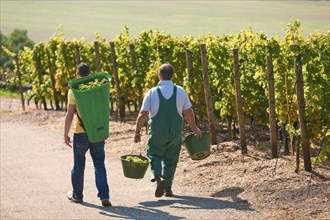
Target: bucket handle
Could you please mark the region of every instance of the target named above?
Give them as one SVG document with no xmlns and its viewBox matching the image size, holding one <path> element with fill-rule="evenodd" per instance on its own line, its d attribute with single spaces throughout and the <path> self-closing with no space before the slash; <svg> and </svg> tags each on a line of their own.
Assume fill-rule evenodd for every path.
<svg viewBox="0 0 330 220">
<path fill-rule="evenodd" d="M 137 144 L 139 150 L 139 154 L 142 155 L 142 153 L 140 152 L 142 152 L 141 148 L 142 148 L 140 141 L 138 146 Z M 131 155 L 132 155 L 136 146 L 137 145 L 133 145 L 132 152 L 131 150 Z"/>
</svg>

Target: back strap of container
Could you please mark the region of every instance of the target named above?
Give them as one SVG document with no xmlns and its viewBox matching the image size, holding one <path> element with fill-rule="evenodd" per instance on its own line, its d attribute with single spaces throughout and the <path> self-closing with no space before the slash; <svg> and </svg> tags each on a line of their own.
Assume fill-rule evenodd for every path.
<svg viewBox="0 0 330 220">
<path fill-rule="evenodd" d="M 76 109 L 76 114 L 79 121 L 80 126 L 85 130 L 84 124 L 82 120 L 77 111 Z"/>
</svg>

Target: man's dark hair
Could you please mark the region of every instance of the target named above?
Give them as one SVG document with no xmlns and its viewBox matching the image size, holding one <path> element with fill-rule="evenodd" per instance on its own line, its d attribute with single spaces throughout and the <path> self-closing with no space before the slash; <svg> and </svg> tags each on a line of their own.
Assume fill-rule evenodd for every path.
<svg viewBox="0 0 330 220">
<path fill-rule="evenodd" d="M 83 77 L 89 75 L 90 73 L 90 69 L 88 65 L 86 64 L 82 63 L 78 65 L 77 69 L 76 74 L 78 74 Z"/>
<path fill-rule="evenodd" d="M 164 80 L 171 80 L 172 77 L 174 73 L 174 69 L 172 65 L 168 64 L 164 64 L 160 66 L 158 72 L 159 70 L 159 72 L 162 76 Z"/>
</svg>

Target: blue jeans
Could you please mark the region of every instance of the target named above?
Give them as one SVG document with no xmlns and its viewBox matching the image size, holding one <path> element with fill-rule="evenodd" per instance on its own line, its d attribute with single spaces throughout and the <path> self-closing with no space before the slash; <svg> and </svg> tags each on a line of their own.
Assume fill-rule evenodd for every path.
<svg viewBox="0 0 330 220">
<path fill-rule="evenodd" d="M 96 186 L 98 190 L 98 196 L 101 200 L 104 199 L 109 199 L 109 189 L 107 181 L 107 175 L 104 160 L 105 160 L 104 141 L 96 143 L 89 142 L 88 138 L 86 133 L 73 134 L 73 148 L 74 164 L 73 168 L 71 172 L 71 178 L 73 189 L 73 197 L 77 199 L 83 199 L 84 174 L 86 157 L 85 156 L 89 148 L 94 165 Z"/>
</svg>

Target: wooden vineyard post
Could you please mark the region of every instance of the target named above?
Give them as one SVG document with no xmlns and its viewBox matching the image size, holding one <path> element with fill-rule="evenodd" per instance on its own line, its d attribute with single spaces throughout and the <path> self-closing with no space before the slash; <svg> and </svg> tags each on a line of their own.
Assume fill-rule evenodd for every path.
<svg viewBox="0 0 330 220">
<path fill-rule="evenodd" d="M 285 129 L 286 125 L 284 125 L 284 152 L 287 156 L 288 155 L 290 150 L 289 149 L 289 145 L 290 143 L 291 148 L 291 156 L 295 155 L 294 154 L 294 152 L 293 145 L 294 147 L 293 140 L 293 135 L 290 131 L 289 134 L 289 136 L 290 142 L 289 144 L 287 138 L 288 133 Z M 285 77 L 285 87 L 286 99 L 286 103 L 287 117 L 286 124 L 287 124 L 291 125 L 290 108 L 290 104 L 288 90 L 288 75 L 286 72 Z"/>
<path fill-rule="evenodd" d="M 112 66 L 114 77 L 115 85 L 116 89 L 117 101 L 117 109 L 119 109 L 120 121 L 123 122 L 124 122 L 125 118 L 125 106 L 123 100 L 123 98 L 121 92 L 119 79 L 116 59 L 115 46 L 113 40 L 110 44 L 111 56 L 112 62 L 113 68 Z M 117 114 L 116 116 L 116 122 L 117 120 Z"/>
<path fill-rule="evenodd" d="M 68 61 L 67 56 L 67 49 L 66 51 L 67 48 L 65 43 L 63 43 L 62 47 L 64 62 L 64 67 L 67 68 L 68 68 L 68 66 L 67 59 Z"/>
<path fill-rule="evenodd" d="M 64 62 L 64 66 L 66 70 L 68 70 L 67 51 L 66 52 L 67 47 L 66 49 L 66 45 L 67 44 L 63 43 L 62 47 Z M 67 98 L 68 93 L 66 93 L 65 96 L 66 97 L 65 100 L 65 106 L 67 106 L 68 102 L 68 96 Z M 71 70 L 68 74 L 71 76 L 77 77 L 76 76 L 76 74 L 75 73 L 71 73 Z"/>
<path fill-rule="evenodd" d="M 277 141 L 276 124 L 276 120 L 275 101 L 274 81 L 274 79 L 273 66 L 271 53 L 267 56 L 267 62 L 268 82 L 269 87 L 268 85 L 269 105 L 269 112 L 270 132 L 270 137 L 272 153 L 272 158 L 278 158 Z"/>
<path fill-rule="evenodd" d="M 299 120 L 299 124 L 301 136 L 301 140 L 303 152 L 304 162 L 304 166 L 306 171 L 311 171 L 310 149 L 310 145 L 309 140 L 308 133 L 305 116 L 305 109 L 304 92 L 303 83 L 302 66 L 300 62 L 301 59 L 299 54 L 295 59 L 295 66 L 296 86 L 296 91 L 298 106 Z"/>
<path fill-rule="evenodd" d="M 193 70 L 194 72 L 193 68 L 192 59 L 192 54 L 191 50 L 187 49 L 186 50 L 186 61 L 188 76 L 188 80 L 191 84 L 192 83 L 194 82 L 193 75 Z"/>
<path fill-rule="evenodd" d="M 192 60 L 192 54 L 191 50 L 187 49 L 186 50 L 186 63 L 187 67 L 188 81 L 192 84 L 194 83 L 193 72 L 194 72 Z M 195 112 L 195 121 L 197 124 L 197 115 Z M 192 87 L 191 90 L 191 94 L 194 94 L 194 91 Z M 190 125 L 189 127 L 188 125 L 188 129 L 191 131 Z M 195 104 L 193 101 L 192 103 L 193 107 Z"/>
<path fill-rule="evenodd" d="M 192 60 L 192 52 L 188 49 L 186 49 L 186 63 L 187 67 L 188 81 L 192 84 L 194 83 L 193 72 L 194 72 Z M 194 90 L 195 89 L 191 88 L 191 94 L 194 94 Z M 196 118 L 196 113 L 195 115 L 195 120 Z M 193 105 L 196 103 L 192 103 Z"/>
<path fill-rule="evenodd" d="M 36 51 L 34 51 L 34 57 L 36 66 L 36 70 L 38 75 L 39 83 L 41 86 L 43 83 L 43 79 L 41 65 L 39 57 L 37 55 Z M 40 97 L 44 107 L 44 110 L 47 110 L 47 104 L 44 96 L 42 96 Z"/>
<path fill-rule="evenodd" d="M 101 71 L 100 54 L 99 53 L 99 45 L 98 41 L 94 41 L 95 54 L 96 58 L 96 71 L 99 72 Z"/>
<path fill-rule="evenodd" d="M 133 69 L 135 77 L 137 78 L 139 77 L 137 69 L 137 66 L 135 52 L 135 48 L 133 43 L 131 43 L 130 45 L 129 43 L 129 48 L 130 52 L 131 62 Z M 137 84 L 138 93 L 137 102 L 138 100 L 138 105 L 139 109 L 141 108 L 143 99 L 142 97 L 143 95 L 143 91 L 141 87 L 141 84 Z"/>
<path fill-rule="evenodd" d="M 235 87 L 236 93 L 236 97 L 237 113 L 238 117 L 239 129 L 240 140 L 241 150 L 242 154 L 246 154 L 247 152 L 246 136 L 244 124 L 244 118 L 242 104 L 242 98 L 240 84 L 239 62 L 238 57 L 238 49 L 236 48 L 233 49 L 234 67 Z"/>
<path fill-rule="evenodd" d="M 51 81 L 52 88 L 55 104 L 55 108 L 56 110 L 60 110 L 59 100 L 58 97 L 58 93 L 56 89 L 55 72 L 56 71 L 54 71 L 52 63 L 51 63 L 49 50 L 47 50 L 46 53 L 47 57 L 47 61 L 49 70 L 49 73 Z"/>
<path fill-rule="evenodd" d="M 62 45 L 63 55 L 64 61 L 64 65 L 65 69 L 69 69 L 68 59 L 67 52 L 67 45 L 65 43 Z M 76 77 L 76 76 L 75 72 L 70 71 L 69 73 L 71 76 L 72 77 Z"/>
<path fill-rule="evenodd" d="M 77 67 L 80 63 L 80 53 L 79 46 L 76 42 L 75 44 L 75 51 L 76 63 Z"/>
<path fill-rule="evenodd" d="M 161 63 L 165 62 L 164 61 L 164 58 L 162 54 L 162 47 L 161 46 L 157 46 L 158 57 Z"/>
<path fill-rule="evenodd" d="M 208 64 L 206 50 L 206 46 L 205 44 L 201 44 L 200 46 L 201 50 L 202 62 L 203 80 L 206 103 L 208 117 L 210 134 L 211 138 L 211 144 L 213 145 L 217 144 L 216 135 L 215 124 L 215 120 L 213 112 L 212 98 L 210 90 L 210 86 L 208 74 Z"/>
<path fill-rule="evenodd" d="M 15 59 L 17 70 L 16 70 L 18 77 L 19 83 L 19 87 L 21 99 L 22 104 L 22 108 L 25 112 L 25 103 L 24 99 L 23 90 L 21 76 L 20 70 L 19 59 L 17 55 L 16 54 Z"/>
</svg>

